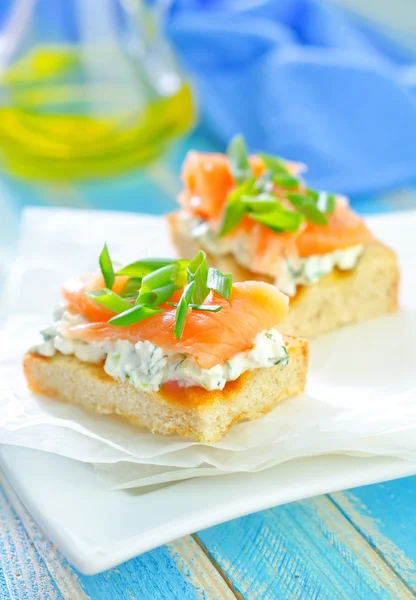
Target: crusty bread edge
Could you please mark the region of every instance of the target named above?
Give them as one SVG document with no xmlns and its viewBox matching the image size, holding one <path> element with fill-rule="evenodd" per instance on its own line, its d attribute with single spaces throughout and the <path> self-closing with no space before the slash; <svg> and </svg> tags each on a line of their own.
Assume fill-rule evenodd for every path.
<svg viewBox="0 0 416 600">
<path fill-rule="evenodd" d="M 146 392 L 135 387 L 129 383 L 116 380 L 105 373 L 103 366 L 80 361 L 73 356 L 65 356 L 59 353 L 50 359 L 28 351 L 24 359 L 24 372 L 30 388 L 34 392 L 68 403 L 78 405 L 96 413 L 120 415 L 135 424 L 144 426 L 154 433 L 167 435 L 174 434 L 206 443 L 215 443 L 237 422 L 244 419 L 254 420 L 271 410 L 280 399 L 302 393 L 305 387 L 308 363 L 308 345 L 305 340 L 285 335 L 289 359 L 288 365 L 283 369 L 278 365 L 268 368 L 261 368 L 242 374 L 240 386 L 233 386 L 232 392 L 222 394 L 218 392 L 209 393 L 212 401 L 195 406 L 188 406 L 164 396 L 163 392 Z"/>
</svg>

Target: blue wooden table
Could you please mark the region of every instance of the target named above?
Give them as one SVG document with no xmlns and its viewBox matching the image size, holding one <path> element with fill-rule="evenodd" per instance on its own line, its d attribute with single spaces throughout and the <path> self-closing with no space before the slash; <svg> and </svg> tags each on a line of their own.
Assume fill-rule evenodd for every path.
<svg viewBox="0 0 416 600">
<path fill-rule="evenodd" d="M 252 600 L 287 599 L 362 600 L 405 599 L 416 598 L 416 476 L 319 497 L 264 511 L 196 533 L 141 556 L 100 575 L 89 577 L 76 572 L 44 536 L 3 477 L 0 492 L 0 599 L 81 600 L 225 599 L 242 598 Z M 24 205 L 35 204 L 141 211 L 159 214 L 175 207 L 173 199 L 178 187 L 177 174 L 187 146 L 211 150 L 216 146 L 198 132 L 172 150 L 165 162 L 155 165 L 144 175 L 133 174 L 108 182 L 73 186 L 31 185 L 5 178 L 0 179 L 0 283 L 7 273 L 17 238 L 19 215 Z M 416 208 L 416 194 L 409 189 L 376 197 L 353 198 L 353 206 L 364 213 Z"/>
</svg>

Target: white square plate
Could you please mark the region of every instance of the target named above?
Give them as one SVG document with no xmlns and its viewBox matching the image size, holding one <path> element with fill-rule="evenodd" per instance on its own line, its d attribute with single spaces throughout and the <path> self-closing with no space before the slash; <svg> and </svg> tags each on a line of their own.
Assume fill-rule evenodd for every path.
<svg viewBox="0 0 416 600">
<path fill-rule="evenodd" d="M 194 479 L 147 491 L 106 491 L 97 479 L 91 466 L 55 455 L 18 447 L 9 447 L 0 449 L 0 463 L 18 495 L 46 533 L 76 568 L 86 574 L 93 574 L 114 566 L 139 554 L 184 535 L 246 514 L 288 502 L 321 494 L 410 475 L 416 473 L 416 464 L 393 458 L 356 458 L 342 455 L 320 456 L 292 461 L 258 473 L 242 474 Z M 410 274 L 414 268 L 416 251 L 414 237 L 416 213 L 397 213 L 369 218 L 370 226 L 377 236 L 384 240 L 397 251 L 403 268 Z M 402 305 L 414 304 L 412 285 L 404 280 L 402 292 Z"/>
<path fill-rule="evenodd" d="M 117 565 L 137 555 L 187 534 L 254 512 L 289 502 L 326 493 L 400 477 L 416 473 L 416 465 L 402 460 L 389 458 L 355 458 L 341 455 L 323 456 L 292 461 L 260 472 L 192 479 L 145 493 L 132 490 L 106 491 L 96 477 L 90 465 L 55 455 L 23 448 L 10 446 L 0 449 L 0 458 L 3 469 L 18 495 L 46 534 L 77 569 L 88 575 L 97 573 Z"/>
</svg>

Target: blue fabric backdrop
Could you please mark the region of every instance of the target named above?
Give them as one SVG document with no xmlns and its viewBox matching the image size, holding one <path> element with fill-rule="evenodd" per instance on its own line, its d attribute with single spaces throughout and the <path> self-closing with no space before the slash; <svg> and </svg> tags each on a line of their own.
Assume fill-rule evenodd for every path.
<svg viewBox="0 0 416 600">
<path fill-rule="evenodd" d="M 393 187 L 416 179 L 416 91 L 406 82 L 410 67 L 416 58 L 368 24 L 322 1 L 314 0 L 259 0 L 255 1 L 205 0 L 174 0 L 167 24 L 167 31 L 183 62 L 193 77 L 205 118 L 223 145 L 236 132 L 243 132 L 252 150 L 261 149 L 306 162 L 309 166 L 309 179 L 314 185 L 347 193 L 360 193 Z"/>
</svg>

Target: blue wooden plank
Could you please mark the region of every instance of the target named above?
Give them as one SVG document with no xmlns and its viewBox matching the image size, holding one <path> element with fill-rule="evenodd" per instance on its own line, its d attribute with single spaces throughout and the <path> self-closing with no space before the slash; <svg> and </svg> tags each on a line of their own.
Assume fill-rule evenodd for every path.
<svg viewBox="0 0 416 600">
<path fill-rule="evenodd" d="M 362 598 L 366 600 L 387 600 L 393 598 L 414 598 L 409 590 L 371 548 L 325 496 L 316 499 L 300 502 L 255 514 L 200 532 L 197 536 L 223 571 L 233 589 L 245 598 L 279 599 L 308 598 L 331 600 Z"/>
<path fill-rule="evenodd" d="M 416 594 L 416 476 L 388 482 L 374 486 L 366 486 L 349 491 L 330 495 L 332 500 L 345 516 L 407 584 Z"/>
<path fill-rule="evenodd" d="M 10 598 L 10 594 L 5 573 L 3 569 L 2 563 L 4 562 L 4 558 L 2 557 L 0 561 L 0 597 L 1 599 L 5 599 Z"/>
<path fill-rule="evenodd" d="M 17 515 L 0 488 L 0 553 L 1 559 L 0 590 L 5 593 L 1 598 L 13 600 L 31 600 L 37 598 L 44 600 L 61 600 L 62 596 L 44 563 L 29 537 Z"/>
<path fill-rule="evenodd" d="M 96 576 L 84 576 L 79 573 L 79 580 L 87 594 L 95 600 L 131 600 L 137 598 L 143 600 L 153 600 L 157 598 L 163 598 L 175 600 L 197 600 L 198 596 L 194 588 L 190 586 L 185 577 L 178 570 L 174 561 L 164 546 L 130 561 L 118 567 Z"/>
<path fill-rule="evenodd" d="M 7 590 L 7 595 L 0 595 L 1 600 L 9 598 L 52 600 L 63 598 L 67 600 L 110 600 L 167 598 L 189 600 L 208 598 L 212 600 L 234 600 L 234 595 L 196 542 L 189 536 L 153 551 L 97 576 L 89 577 L 76 572 L 59 551 L 46 537 L 22 504 L 8 482 L 0 475 L 1 484 L 0 493 L 0 555 L 3 561 L 3 569 L 0 573 L 0 591 Z M 47 581 L 53 586 L 48 596 Z M 24 573 L 21 564 L 23 560 L 26 566 Z M 18 561 L 13 560 L 16 553 Z"/>
</svg>

